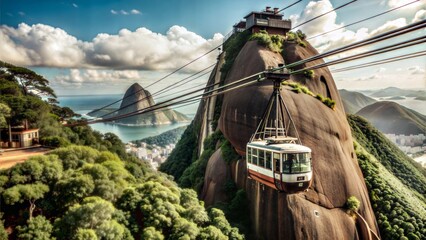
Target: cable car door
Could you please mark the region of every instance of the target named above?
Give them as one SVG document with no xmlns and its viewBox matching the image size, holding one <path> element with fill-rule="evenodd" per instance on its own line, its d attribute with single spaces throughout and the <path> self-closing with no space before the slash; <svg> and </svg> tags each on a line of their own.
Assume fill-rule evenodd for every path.
<svg viewBox="0 0 426 240">
<path fill-rule="evenodd" d="M 273 160 L 272 158 L 273 164 L 273 172 L 274 184 L 277 190 L 282 191 L 283 191 L 282 175 L 281 170 L 281 164 L 280 154 L 276 153 L 273 153 Z"/>
</svg>

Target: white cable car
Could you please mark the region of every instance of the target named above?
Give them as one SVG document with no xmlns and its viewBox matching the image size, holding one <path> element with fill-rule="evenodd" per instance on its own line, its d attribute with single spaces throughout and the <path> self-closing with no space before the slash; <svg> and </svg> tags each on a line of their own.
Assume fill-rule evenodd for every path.
<svg viewBox="0 0 426 240">
<path fill-rule="evenodd" d="M 300 139 L 288 136 L 290 125 L 285 123 L 285 119 L 293 125 L 296 136 L 298 136 L 297 130 L 289 112 L 280 94 L 280 88 L 282 79 L 288 78 L 288 74 L 265 72 L 266 78 L 274 81 L 274 92 L 272 95 L 262 119 L 246 148 L 247 172 L 248 177 L 260 183 L 280 191 L 291 193 L 295 193 L 307 190 L 311 185 L 313 176 L 312 169 L 311 149 L 302 145 Z"/>
</svg>

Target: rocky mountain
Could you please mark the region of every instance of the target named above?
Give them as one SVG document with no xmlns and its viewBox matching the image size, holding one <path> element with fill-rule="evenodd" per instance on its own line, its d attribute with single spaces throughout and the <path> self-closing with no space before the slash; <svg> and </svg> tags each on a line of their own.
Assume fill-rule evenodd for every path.
<svg viewBox="0 0 426 240">
<path fill-rule="evenodd" d="M 201 186 L 201 197 L 207 205 L 216 205 L 222 202 L 230 202 L 228 209 L 236 209 L 237 213 L 248 214 L 251 224 L 249 238 L 256 239 L 367 239 L 368 232 L 378 234 L 377 223 L 372 209 L 363 176 L 357 162 L 350 130 L 340 96 L 328 68 L 314 70 L 313 78 L 303 75 L 292 75 L 290 81 L 305 85 L 312 92 L 334 100 L 336 104 L 335 108 L 330 108 L 311 95 L 295 92 L 287 87 L 283 87 L 281 93 L 292 116 L 304 144 L 313 150 L 313 183 L 309 191 L 296 194 L 281 193 L 247 178 L 245 156 L 246 145 L 257 126 L 272 92 L 272 82 L 265 81 L 224 94 L 222 98 L 209 98 L 201 105 L 194 121 L 183 136 L 174 153 L 181 156 L 168 162 L 160 169 L 173 175 L 181 183 L 191 181 Z M 283 42 L 282 55 L 272 51 L 256 42 L 231 39 L 224 48 L 226 57 L 222 54 L 208 84 L 222 81 L 226 84 L 272 67 L 276 67 L 280 64 L 295 62 L 319 54 L 309 43 Z M 360 217 L 355 221 L 345 210 L 347 199 L 353 195 L 361 202 L 359 213 L 366 222 L 361 223 Z M 225 138 L 217 137 L 214 145 L 209 135 L 216 129 L 211 127 L 219 117 L 218 128 Z M 224 147 L 228 143 L 240 156 L 227 161 L 229 148 Z M 297 69 L 322 63 L 322 59 L 295 68 Z M 228 194 L 232 185 L 240 189 L 236 194 Z M 246 204 L 249 211 L 241 210 L 240 206 Z M 242 197 L 241 190 L 245 194 L 247 201 Z M 200 185 L 199 177 L 205 180 Z M 181 154 L 186 151 L 186 155 Z"/>
<path fill-rule="evenodd" d="M 378 102 L 372 98 L 368 97 L 361 93 L 357 92 L 350 91 L 343 89 L 339 90 L 339 92 L 342 99 L 342 101 L 344 108 L 347 113 L 355 113 L 364 107 L 376 102 Z"/>
<path fill-rule="evenodd" d="M 165 109 L 121 119 L 114 122 L 121 124 L 134 125 L 154 125 L 169 124 L 177 122 L 185 122 L 190 120 L 183 114 L 177 111 L 169 109 Z M 123 100 L 117 113 L 118 116 L 126 114 L 151 107 L 155 103 L 150 93 L 137 83 L 135 83 L 129 87 L 124 95 Z"/>
<path fill-rule="evenodd" d="M 426 95 L 426 91 L 420 90 L 414 90 L 402 89 L 395 87 L 389 87 L 387 88 L 372 92 L 369 96 L 378 98 L 385 97 L 405 96 L 406 97 L 423 97 Z"/>
<path fill-rule="evenodd" d="M 408 135 L 413 134 L 421 134 L 426 132 L 426 116 L 423 115 L 415 111 L 400 105 L 397 103 L 389 101 L 380 101 L 365 107 L 358 111 L 356 114 L 364 117 L 370 122 L 378 129 L 384 133 L 388 133 Z"/>
</svg>

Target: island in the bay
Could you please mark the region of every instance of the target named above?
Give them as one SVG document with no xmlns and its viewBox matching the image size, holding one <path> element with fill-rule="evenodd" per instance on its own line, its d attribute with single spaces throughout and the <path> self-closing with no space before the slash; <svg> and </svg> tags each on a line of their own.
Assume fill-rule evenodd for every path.
<svg viewBox="0 0 426 240">
<path fill-rule="evenodd" d="M 131 126 L 158 125 L 169 124 L 183 122 L 188 122 L 190 119 L 185 115 L 177 111 L 167 108 L 163 108 L 153 111 L 155 103 L 150 92 L 146 90 L 138 83 L 133 83 L 127 90 L 118 109 L 114 108 L 96 109 L 88 113 L 89 116 L 99 118 L 107 118 L 118 117 L 113 123 Z M 130 117 L 120 118 L 119 117 L 136 112 L 142 113 Z"/>
</svg>

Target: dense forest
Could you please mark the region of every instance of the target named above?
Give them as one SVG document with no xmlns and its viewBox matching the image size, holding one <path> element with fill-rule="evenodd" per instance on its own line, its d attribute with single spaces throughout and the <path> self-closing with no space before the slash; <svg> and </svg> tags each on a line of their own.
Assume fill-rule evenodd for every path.
<svg viewBox="0 0 426 240">
<path fill-rule="evenodd" d="M 381 133 L 365 120 L 361 117 L 354 115 L 349 115 L 348 120 L 351 126 L 354 139 L 355 139 L 355 148 L 359 164 L 362 170 L 379 227 L 381 235 L 383 239 L 426 239 L 426 201 L 425 197 L 426 181 L 426 170 L 404 154 Z"/>
<path fill-rule="evenodd" d="M 30 70 L 1 62 L 0 83 L 0 122 L 3 128 L 8 125 L 16 126 L 27 124 L 31 127 L 40 128 L 41 143 L 57 148 L 45 155 L 34 157 L 9 169 L 0 171 L 0 239 L 191 239 L 245 239 L 236 228 L 231 226 L 221 210 L 214 208 L 206 209 L 193 190 L 179 188 L 169 176 L 153 170 L 145 162 L 125 153 L 124 145 L 116 135 L 110 133 L 102 134 L 84 125 L 65 128 L 60 122 L 76 122 L 71 118 L 76 115 L 68 108 L 59 108 L 54 92 L 48 85 L 48 80 Z"/>
</svg>

